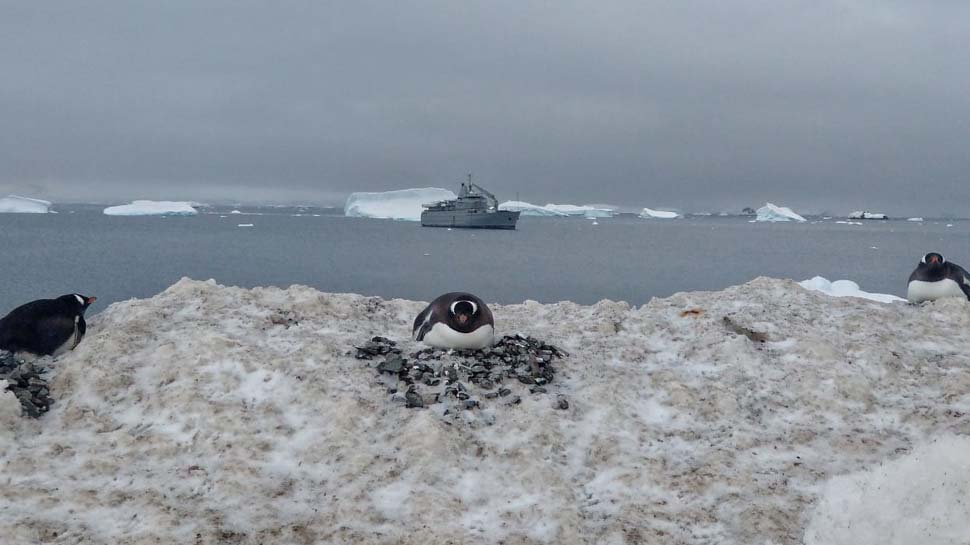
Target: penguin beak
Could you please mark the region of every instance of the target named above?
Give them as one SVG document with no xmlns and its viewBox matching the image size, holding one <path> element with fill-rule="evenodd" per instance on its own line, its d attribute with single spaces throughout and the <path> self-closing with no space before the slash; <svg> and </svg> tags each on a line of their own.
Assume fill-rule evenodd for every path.
<svg viewBox="0 0 970 545">
<path fill-rule="evenodd" d="M 929 263 L 933 264 L 937 264 L 939 263 L 939 259 L 938 257 L 934 255 L 929 258 Z"/>
<path fill-rule="evenodd" d="M 93 297 L 88 297 L 86 300 L 86 304 L 89 305 L 96 301 L 97 299 L 97 297 L 91 296 Z"/>
<path fill-rule="evenodd" d="M 463 325 L 467 322 L 468 322 L 469 317 L 467 314 L 461 313 L 456 316 L 459 323 L 459 324 Z"/>
</svg>

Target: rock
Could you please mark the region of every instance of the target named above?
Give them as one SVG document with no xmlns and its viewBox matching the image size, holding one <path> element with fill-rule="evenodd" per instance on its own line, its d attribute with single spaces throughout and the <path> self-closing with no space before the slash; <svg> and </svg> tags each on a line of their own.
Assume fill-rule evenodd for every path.
<svg viewBox="0 0 970 545">
<path fill-rule="evenodd" d="M 378 372 L 397 374 L 401 372 L 406 362 L 406 360 L 398 354 L 392 354 L 387 356 L 383 362 L 378 367 Z"/>
</svg>

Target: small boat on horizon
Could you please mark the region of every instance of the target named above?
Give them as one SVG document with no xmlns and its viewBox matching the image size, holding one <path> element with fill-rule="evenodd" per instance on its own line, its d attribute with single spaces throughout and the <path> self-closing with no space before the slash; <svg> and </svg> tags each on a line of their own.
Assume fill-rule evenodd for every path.
<svg viewBox="0 0 970 545">
<path fill-rule="evenodd" d="M 520 215 L 518 211 L 498 210 L 498 202 L 494 195 L 472 181 L 469 173 L 467 182 L 462 183 L 457 199 L 440 201 L 423 205 L 424 209 L 421 215 L 421 225 L 428 227 L 467 228 L 494 229 L 507 229 L 514 230 Z"/>
</svg>

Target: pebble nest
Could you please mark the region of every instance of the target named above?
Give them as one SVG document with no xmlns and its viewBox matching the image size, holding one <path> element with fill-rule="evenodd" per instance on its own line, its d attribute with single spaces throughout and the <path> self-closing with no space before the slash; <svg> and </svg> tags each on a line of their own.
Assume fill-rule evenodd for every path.
<svg viewBox="0 0 970 545">
<path fill-rule="evenodd" d="M 395 341 L 382 337 L 374 337 L 361 346 L 356 346 L 356 359 L 371 361 L 370 365 L 377 373 L 378 383 L 386 388 L 392 399 L 409 408 L 437 408 L 443 416 L 465 410 L 479 409 L 488 403 L 519 404 L 522 398 L 513 389 L 531 394 L 546 394 L 555 376 L 554 360 L 568 357 L 567 353 L 559 348 L 528 336 L 515 335 L 503 337 L 491 347 L 478 350 L 448 350 L 437 348 L 424 348 L 405 356 Z M 566 409 L 570 406 L 564 395 L 556 394 L 554 406 L 559 409 Z"/>
<path fill-rule="evenodd" d="M 13 354 L 5 351 L 0 351 L 0 380 L 7 380 L 7 390 L 11 391 L 18 399 L 22 405 L 24 414 L 30 417 L 37 418 L 48 411 L 52 402 L 47 381 L 42 375 L 46 370 L 31 363 L 16 359 Z"/>
</svg>

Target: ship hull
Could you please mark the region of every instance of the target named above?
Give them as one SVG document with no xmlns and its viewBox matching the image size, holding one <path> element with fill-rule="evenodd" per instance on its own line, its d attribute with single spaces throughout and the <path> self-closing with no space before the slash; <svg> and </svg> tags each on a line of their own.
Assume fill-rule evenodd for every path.
<svg viewBox="0 0 970 545">
<path fill-rule="evenodd" d="M 519 216 L 519 212 L 501 211 L 482 213 L 470 213 L 464 210 L 444 210 L 440 211 L 432 210 L 425 210 L 421 216 L 421 226 L 432 227 L 465 228 L 492 229 L 501 229 L 514 230 Z"/>
</svg>

